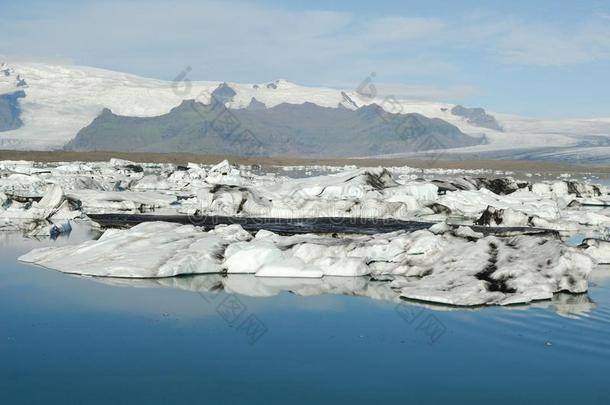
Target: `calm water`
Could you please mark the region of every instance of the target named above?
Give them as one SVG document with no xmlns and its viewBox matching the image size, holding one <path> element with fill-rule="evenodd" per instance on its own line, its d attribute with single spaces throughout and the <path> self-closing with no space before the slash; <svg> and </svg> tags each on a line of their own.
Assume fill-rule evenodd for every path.
<svg viewBox="0 0 610 405">
<path fill-rule="evenodd" d="M 610 404 L 610 270 L 600 270 L 593 276 L 588 296 L 558 296 L 554 301 L 524 307 L 459 310 L 403 304 L 357 296 L 334 294 L 315 295 L 321 285 L 278 280 L 260 286 L 250 278 L 223 280 L 233 291 L 208 292 L 219 287 L 219 276 L 198 276 L 165 283 L 114 281 L 115 285 L 66 275 L 16 262 L 16 257 L 34 247 L 57 243 L 75 243 L 87 236 L 73 233 L 70 239 L 53 242 L 28 240 L 3 234 L 0 241 L 0 399 L 2 404 L 163 403 L 255 404 L 346 403 L 470 403 L 493 404 L 515 403 L 574 404 Z M 384 295 L 379 283 L 358 290 Z M 235 294 L 241 288 L 259 295 L 277 295 L 256 297 Z M 359 280 L 345 280 L 335 291 L 346 291 L 345 286 Z M 244 320 L 257 321 L 255 330 L 244 326 Z M 226 311 L 228 303 L 234 311 Z"/>
</svg>

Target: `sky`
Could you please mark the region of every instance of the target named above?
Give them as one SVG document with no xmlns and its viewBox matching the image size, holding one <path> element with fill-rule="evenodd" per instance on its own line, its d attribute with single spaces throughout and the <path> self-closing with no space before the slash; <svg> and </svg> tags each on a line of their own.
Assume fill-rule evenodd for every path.
<svg viewBox="0 0 610 405">
<path fill-rule="evenodd" d="M 265 82 L 282 78 L 299 84 L 354 89 L 373 73 L 378 93 L 400 97 L 444 101 L 483 107 L 492 111 L 536 117 L 610 117 L 610 0 L 556 1 L 517 0 L 406 1 L 240 1 L 78 0 L 23 1 L 0 1 L 0 60 L 33 61 L 87 65 L 157 78 L 172 80 L 188 67 L 190 80 L 220 80 L 247 83 Z"/>
</svg>

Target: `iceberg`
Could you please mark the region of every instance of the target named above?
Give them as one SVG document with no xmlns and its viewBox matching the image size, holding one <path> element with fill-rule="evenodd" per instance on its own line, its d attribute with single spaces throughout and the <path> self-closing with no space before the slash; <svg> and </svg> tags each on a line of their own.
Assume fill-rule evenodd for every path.
<svg viewBox="0 0 610 405">
<path fill-rule="evenodd" d="M 39 199 L 34 199 L 24 202 L 20 202 L 4 194 L 0 194 L 0 200 L 2 200 L 2 208 L 0 208 L 0 230 L 9 231 L 22 230 L 26 235 L 37 236 L 49 236 L 54 237 L 62 233 L 69 233 L 71 229 L 70 220 L 80 217 L 82 215 L 75 203 L 65 196 L 61 187 L 57 185 L 48 185 L 43 197 Z"/>
<path fill-rule="evenodd" d="M 602 233 L 610 224 L 609 193 L 605 187 L 563 178 L 541 182 L 518 180 L 508 176 L 494 177 L 492 172 L 479 170 L 412 169 L 408 167 L 378 168 L 333 167 L 327 166 L 269 168 L 265 171 L 259 167 L 234 165 L 225 160 L 214 166 L 191 163 L 183 166 L 166 163 L 139 163 L 116 159 L 105 162 L 44 163 L 21 161 L 5 161 L 0 164 L 0 191 L 5 197 L 0 222 L 30 208 L 28 204 L 38 201 L 51 191 L 50 185 L 59 185 L 74 209 L 86 214 L 116 214 L 120 213 L 195 216 L 220 216 L 262 218 L 371 218 L 491 226 L 520 226 L 570 232 L 595 229 Z M 292 173 L 297 169 L 305 173 Z M 292 177 L 279 174 L 291 173 Z"/>
<path fill-rule="evenodd" d="M 435 226 L 435 230 L 403 231 L 372 235 L 319 235 L 309 234 L 286 236 L 263 230 L 253 236 L 237 225 L 220 225 L 207 232 L 195 226 L 161 222 L 146 222 L 125 230 L 107 230 L 98 240 L 88 241 L 76 246 L 49 247 L 33 250 L 18 259 L 67 273 L 99 277 L 162 278 L 193 274 L 212 273 L 249 274 L 262 278 L 321 278 L 329 276 L 355 277 L 364 275 L 402 277 L 391 282 L 391 286 L 402 298 L 458 306 L 504 305 L 551 299 L 558 292 L 582 293 L 588 290 L 587 277 L 595 263 L 594 259 L 579 248 L 566 246 L 560 240 L 545 236 L 522 235 L 507 237 L 485 236 L 467 227 L 452 229 Z"/>
</svg>

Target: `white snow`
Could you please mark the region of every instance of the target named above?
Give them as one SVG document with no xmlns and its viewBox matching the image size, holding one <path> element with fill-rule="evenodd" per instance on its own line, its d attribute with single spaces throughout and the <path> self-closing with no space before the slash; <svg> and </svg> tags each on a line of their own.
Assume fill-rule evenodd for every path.
<svg viewBox="0 0 610 405">
<path fill-rule="evenodd" d="M 0 83 L 0 94 L 14 90 L 14 75 L 19 74 L 27 80 L 26 97 L 19 101 L 23 111 L 24 127 L 0 133 L 0 146 L 4 148 L 29 149 L 45 149 L 62 147 L 64 143 L 73 138 L 79 130 L 90 123 L 105 107 L 117 114 L 138 117 L 163 115 L 187 99 L 195 99 L 205 103 L 209 102 L 211 93 L 222 82 L 212 81 L 192 81 L 188 86 L 167 81 L 152 79 L 90 67 L 70 65 L 55 65 L 39 63 L 16 63 L 11 65 L 15 72 L 5 84 Z M 472 126 L 464 118 L 453 115 L 450 111 L 454 104 L 412 100 L 391 100 L 384 97 L 370 98 L 360 96 L 355 89 L 343 90 L 359 107 L 376 102 L 389 112 L 418 113 L 431 118 L 440 118 L 455 125 L 465 133 L 478 137 L 485 133 L 489 143 L 472 147 L 457 149 L 443 152 L 479 152 L 517 148 L 559 147 L 572 146 L 573 150 L 555 153 L 575 154 L 599 152 L 608 155 L 607 150 L 576 147 L 587 136 L 609 137 L 610 132 L 610 118 L 588 119 L 541 120 L 491 112 L 505 128 L 503 132 Z M 347 108 L 356 108 L 345 100 L 340 89 L 300 86 L 280 79 L 275 85 L 227 83 L 237 94 L 228 106 L 234 108 L 245 108 L 255 98 L 269 107 L 284 103 L 300 104 L 309 102 L 326 107 L 336 107 L 340 104 Z"/>
</svg>

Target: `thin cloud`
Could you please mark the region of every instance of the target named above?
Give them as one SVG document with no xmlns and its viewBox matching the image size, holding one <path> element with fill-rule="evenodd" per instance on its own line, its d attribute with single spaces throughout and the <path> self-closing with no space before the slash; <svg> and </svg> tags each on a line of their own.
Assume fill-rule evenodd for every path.
<svg viewBox="0 0 610 405">
<path fill-rule="evenodd" d="M 344 58 L 378 60 L 379 64 L 402 58 L 408 53 L 413 57 L 436 59 L 439 64 L 449 64 L 442 52 L 453 49 L 485 49 L 501 63 L 509 64 L 556 65 L 577 64 L 610 58 L 610 23 L 607 15 L 592 16 L 590 20 L 573 26 L 526 21 L 513 17 L 497 16 L 480 13 L 465 13 L 463 17 L 449 20 L 431 17 L 393 16 L 362 18 L 351 13 L 328 11 L 290 11 L 242 2 L 188 1 L 175 3 L 132 1 L 123 2 L 70 3 L 67 7 L 39 11 L 31 18 L 12 19 L 8 16 L 0 17 L 0 47 L 9 54 L 61 57 L 94 63 L 99 59 L 114 61 L 122 59 L 139 67 L 160 57 L 217 61 L 226 70 L 247 60 L 250 69 L 262 64 L 264 69 L 274 68 L 300 71 L 298 67 L 307 64 L 309 69 L 330 69 Z"/>
<path fill-rule="evenodd" d="M 260 72 L 274 72 L 283 76 L 298 75 L 308 72 L 324 77 L 326 73 L 340 75 L 354 61 L 368 59 L 381 69 L 395 59 L 386 55 L 401 54 L 395 50 L 415 41 L 422 41 L 443 31 L 445 23 L 436 18 L 398 17 L 360 18 L 350 13 L 327 11 L 289 11 L 240 2 L 192 1 L 177 3 L 128 1 L 124 2 L 111 1 L 102 3 L 73 3 L 70 8 L 53 11 L 35 18 L 15 20 L 0 16 L 0 48 L 7 53 L 20 56 L 39 56 L 72 58 L 80 63 L 114 67 L 147 74 L 165 70 L 170 61 L 178 66 L 186 64 L 197 66 L 200 73 L 216 77 L 236 71 L 240 77 L 247 70 L 259 75 L 251 80 L 260 80 Z M 437 65 L 448 63 L 440 60 Z M 234 77 L 243 80 L 248 78 Z"/>
<path fill-rule="evenodd" d="M 569 25 L 526 20 L 520 17 L 466 12 L 460 17 L 383 16 L 370 18 L 352 13 L 322 10 L 294 11 L 244 2 L 196 1 L 171 2 L 111 0 L 104 2 L 71 2 L 52 7 L 23 5 L 18 18 L 6 13 L 0 14 L 0 50 L 11 56 L 61 59 L 143 75 L 171 79 L 186 66 L 192 66 L 193 79 L 224 80 L 243 82 L 261 82 L 281 77 L 302 83 L 315 84 L 343 81 L 356 82 L 373 70 L 395 87 L 399 83 L 428 82 L 433 79 L 444 85 L 436 87 L 404 86 L 404 94 L 417 98 L 457 99 L 477 94 L 478 77 L 472 71 L 476 64 L 535 66 L 558 66 L 583 64 L 610 59 L 610 21 L 607 15 L 592 15 L 588 20 Z"/>
<path fill-rule="evenodd" d="M 473 97 L 481 94 L 480 89 L 474 86 L 455 86 L 443 87 L 420 85 L 409 85 L 398 83 L 375 83 L 379 96 L 383 97 L 392 96 L 399 98 L 420 100 L 441 101 L 448 101 Z"/>
<path fill-rule="evenodd" d="M 465 24 L 457 24 L 450 29 L 451 35 L 458 46 L 471 49 L 478 47 L 485 50 L 500 63 L 508 65 L 561 66 L 584 64 L 599 61 L 610 60 L 610 18 L 606 15 L 593 15 L 587 20 L 572 25 L 534 21 L 529 21 L 513 16 L 498 16 L 486 14 L 478 14 L 467 17 Z"/>
</svg>

